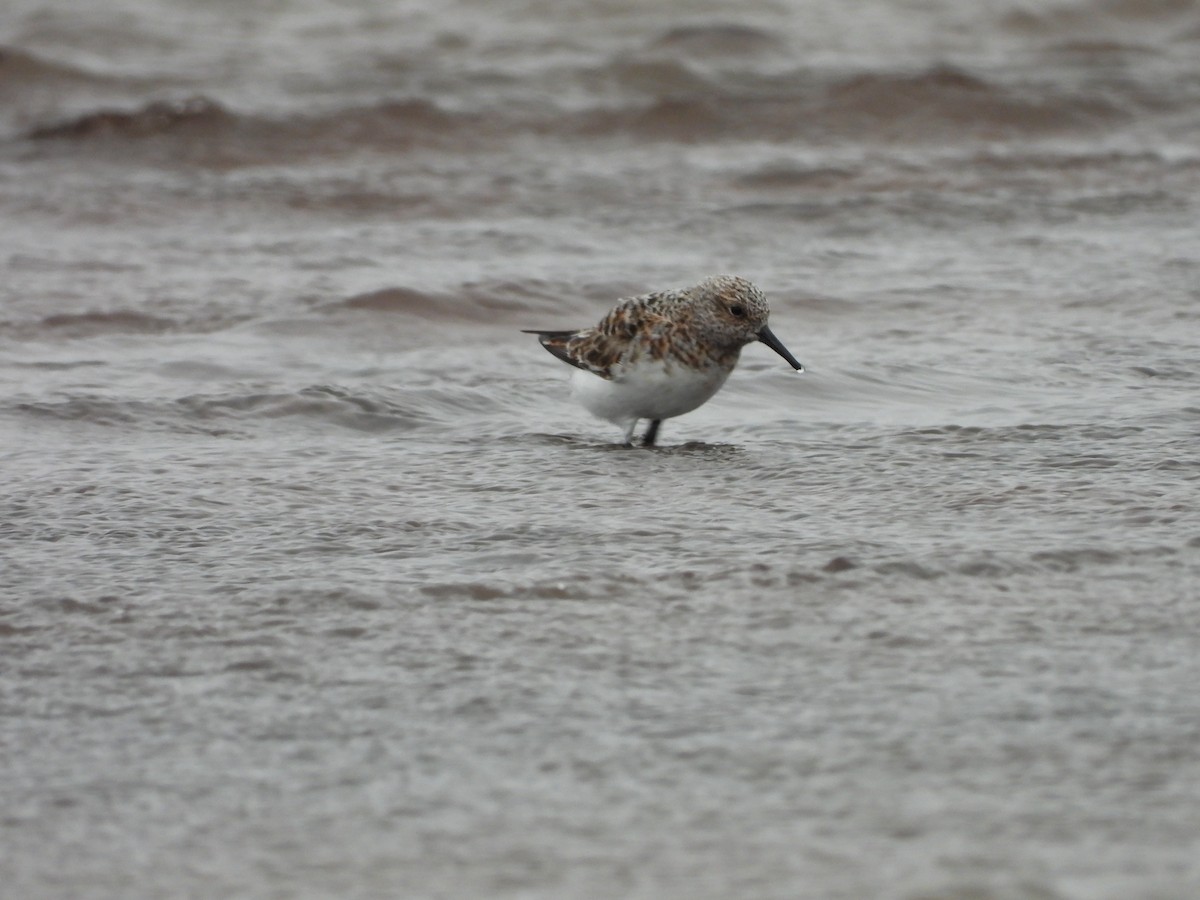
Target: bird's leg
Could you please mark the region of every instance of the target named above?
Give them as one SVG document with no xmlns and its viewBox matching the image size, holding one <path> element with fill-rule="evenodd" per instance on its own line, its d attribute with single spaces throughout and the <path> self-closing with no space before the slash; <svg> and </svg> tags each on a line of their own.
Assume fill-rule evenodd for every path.
<svg viewBox="0 0 1200 900">
<path fill-rule="evenodd" d="M 645 434 L 642 445 L 644 447 L 654 447 L 658 432 L 662 419 L 655 419 L 651 421 Z"/>
<path fill-rule="evenodd" d="M 625 431 L 624 438 L 624 446 L 629 447 L 633 446 L 632 442 L 635 429 L 637 425 L 638 419 L 632 419 L 630 422 Z"/>
</svg>

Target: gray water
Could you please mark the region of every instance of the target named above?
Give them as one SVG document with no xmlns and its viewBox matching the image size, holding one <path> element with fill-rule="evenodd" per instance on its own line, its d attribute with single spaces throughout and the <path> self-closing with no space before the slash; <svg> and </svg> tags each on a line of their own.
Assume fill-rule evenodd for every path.
<svg viewBox="0 0 1200 900">
<path fill-rule="evenodd" d="M 1200 10 L 1193 2 L 545 3 L 115 1 L 99 6 L 13 0 L 0 15 L 0 801 L 0 876 L 11 897 L 1184 898 L 1200 895 L 1200 401 Z M 700 411 L 664 423 L 660 450 L 623 450 L 618 430 L 570 404 L 566 368 L 518 329 L 590 326 L 621 296 L 692 283 L 715 271 L 751 277 L 772 299 L 772 328 L 810 371 L 799 377 L 764 347 L 750 347 L 724 390 Z"/>
</svg>

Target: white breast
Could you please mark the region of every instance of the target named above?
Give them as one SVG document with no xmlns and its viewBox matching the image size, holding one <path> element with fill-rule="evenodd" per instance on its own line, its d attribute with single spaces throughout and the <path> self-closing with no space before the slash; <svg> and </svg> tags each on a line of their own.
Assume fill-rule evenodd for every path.
<svg viewBox="0 0 1200 900">
<path fill-rule="evenodd" d="M 725 382 L 730 370 L 716 367 L 700 370 L 677 364 L 667 368 L 660 362 L 643 360 L 640 364 L 609 381 L 584 370 L 575 370 L 571 379 L 574 397 L 595 416 L 623 425 L 635 419 L 663 419 L 681 415 L 697 408 L 714 395 Z"/>
</svg>

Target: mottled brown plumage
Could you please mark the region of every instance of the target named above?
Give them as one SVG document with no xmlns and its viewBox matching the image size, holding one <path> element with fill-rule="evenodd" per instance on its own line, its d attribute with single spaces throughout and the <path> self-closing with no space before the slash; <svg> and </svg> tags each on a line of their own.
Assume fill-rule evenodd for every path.
<svg viewBox="0 0 1200 900">
<path fill-rule="evenodd" d="M 765 297 L 751 282 L 736 276 L 713 276 L 690 288 L 650 293 L 622 301 L 594 327 L 576 331 L 535 331 L 545 349 L 581 371 L 573 381 L 578 397 L 591 412 L 627 427 L 627 442 L 639 418 L 652 419 L 651 436 L 657 434 L 657 421 L 695 409 L 716 392 L 737 363 L 742 347 L 757 340 L 768 344 L 798 370 L 802 368 L 767 328 L 769 309 Z M 592 375 L 612 384 L 612 390 L 600 390 Z"/>
<path fill-rule="evenodd" d="M 667 365 L 680 364 L 697 368 L 713 365 L 723 367 L 735 365 L 742 346 L 758 338 L 755 329 L 748 333 L 746 324 L 767 320 L 766 300 L 750 282 L 731 276 L 716 276 L 692 288 L 651 293 L 624 300 L 611 310 L 595 327 L 576 331 L 536 332 L 547 350 L 562 360 L 611 380 L 619 369 L 634 366 L 643 355 Z M 744 309 L 744 316 L 733 316 L 730 307 Z"/>
</svg>

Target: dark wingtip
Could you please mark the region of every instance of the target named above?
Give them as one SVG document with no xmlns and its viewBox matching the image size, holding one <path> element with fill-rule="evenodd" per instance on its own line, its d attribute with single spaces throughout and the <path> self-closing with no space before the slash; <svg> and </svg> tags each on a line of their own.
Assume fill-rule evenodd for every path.
<svg viewBox="0 0 1200 900">
<path fill-rule="evenodd" d="M 522 329 L 519 333 L 533 334 L 544 340 L 547 339 L 566 339 L 573 336 L 578 332 L 569 330 L 532 330 Z"/>
</svg>

